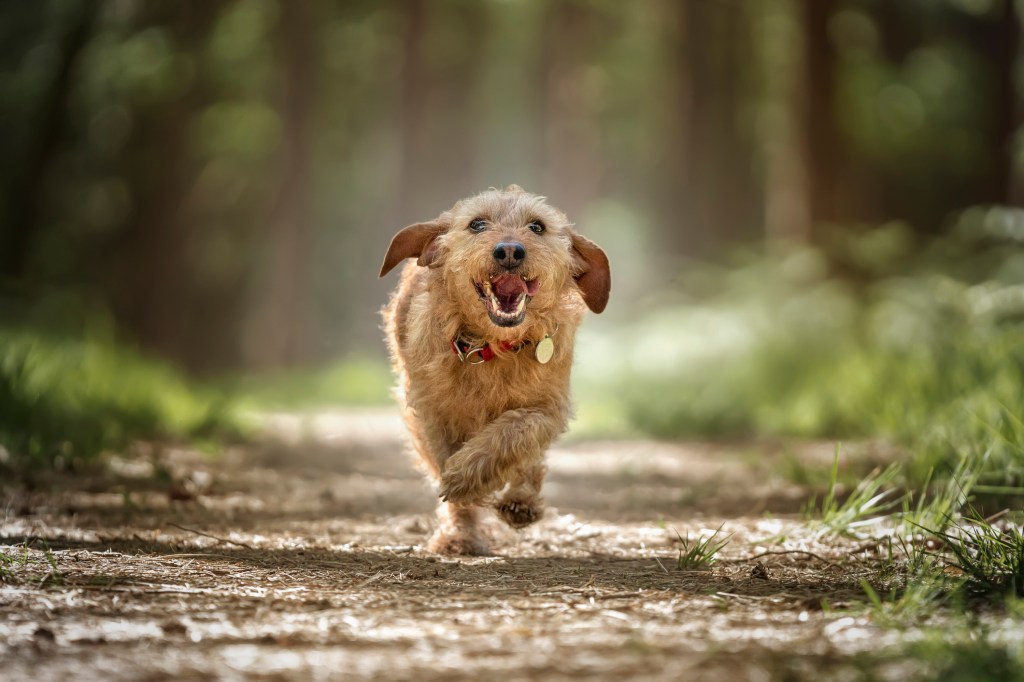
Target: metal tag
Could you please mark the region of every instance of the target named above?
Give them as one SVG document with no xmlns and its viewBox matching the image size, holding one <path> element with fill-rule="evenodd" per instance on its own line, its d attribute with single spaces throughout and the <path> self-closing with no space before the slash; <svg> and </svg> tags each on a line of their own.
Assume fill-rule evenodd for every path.
<svg viewBox="0 0 1024 682">
<path fill-rule="evenodd" d="M 535 357 L 540 364 L 545 364 L 551 360 L 554 352 L 554 343 L 550 335 L 545 337 L 541 341 L 537 343 L 535 351 Z"/>
</svg>

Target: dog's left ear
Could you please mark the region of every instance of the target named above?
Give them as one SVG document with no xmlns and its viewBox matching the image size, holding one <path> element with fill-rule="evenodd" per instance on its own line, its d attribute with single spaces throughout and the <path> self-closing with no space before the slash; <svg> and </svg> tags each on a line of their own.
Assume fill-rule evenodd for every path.
<svg viewBox="0 0 1024 682">
<path fill-rule="evenodd" d="M 575 277 L 576 282 L 583 296 L 584 301 L 590 310 L 596 313 L 601 313 L 605 308 L 609 298 L 611 286 L 610 266 L 609 261 L 605 253 L 598 245 L 586 238 L 571 231 L 573 255 L 577 270 Z"/>
<path fill-rule="evenodd" d="M 392 240 L 384 260 L 379 276 L 383 277 L 398 264 L 407 258 L 416 257 L 419 266 L 434 267 L 439 266 L 438 258 L 439 254 L 436 238 L 445 232 L 449 226 L 439 217 L 433 221 L 409 225 L 397 233 Z"/>
</svg>

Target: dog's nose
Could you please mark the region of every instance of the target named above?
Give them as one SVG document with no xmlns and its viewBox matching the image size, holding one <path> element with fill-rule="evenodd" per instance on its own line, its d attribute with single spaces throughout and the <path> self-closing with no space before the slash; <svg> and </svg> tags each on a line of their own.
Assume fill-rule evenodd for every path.
<svg viewBox="0 0 1024 682">
<path fill-rule="evenodd" d="M 526 256 L 526 249 L 521 243 L 515 242 L 501 242 L 496 245 L 492 253 L 493 258 L 500 264 L 507 268 L 511 268 L 520 265 Z"/>
</svg>

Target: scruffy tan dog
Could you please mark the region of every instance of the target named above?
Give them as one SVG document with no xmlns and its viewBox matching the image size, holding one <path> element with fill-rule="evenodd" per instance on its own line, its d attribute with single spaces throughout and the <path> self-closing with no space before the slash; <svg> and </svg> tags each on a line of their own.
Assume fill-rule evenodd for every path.
<svg viewBox="0 0 1024 682">
<path fill-rule="evenodd" d="M 596 313 L 604 310 L 611 290 L 608 258 L 597 245 L 574 232 L 563 213 L 515 185 L 502 190 L 493 189 L 459 202 L 434 220 L 407 226 L 393 238 L 380 272 L 382 277 L 407 257 L 418 259 L 405 265 L 399 285 L 383 312 L 388 345 L 398 379 L 403 415 L 426 473 L 440 486 L 439 527 L 427 546 L 433 552 L 486 555 L 490 548 L 479 524 L 483 507 L 492 505 L 506 523 L 519 529 L 539 519 L 543 510 L 540 494 L 545 471 L 544 450 L 566 427 L 570 412 L 569 382 L 574 338 L 586 306 Z"/>
</svg>

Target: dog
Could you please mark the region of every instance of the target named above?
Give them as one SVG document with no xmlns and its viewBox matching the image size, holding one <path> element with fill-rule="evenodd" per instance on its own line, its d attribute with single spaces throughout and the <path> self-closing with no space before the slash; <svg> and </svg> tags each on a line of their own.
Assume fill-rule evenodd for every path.
<svg viewBox="0 0 1024 682">
<path fill-rule="evenodd" d="M 407 226 L 393 237 L 379 275 L 383 277 L 405 259 L 416 258 L 405 265 L 398 285 L 382 312 L 387 344 L 398 385 L 395 392 L 423 470 L 438 487 L 438 527 L 426 546 L 429 551 L 447 554 L 485 555 L 491 550 L 480 520 L 487 507 L 493 507 L 508 526 L 520 529 L 542 518 L 541 490 L 546 471 L 544 455 L 549 444 L 566 429 L 571 412 L 569 386 L 575 334 L 587 308 L 598 314 L 605 309 L 611 289 L 610 263 L 603 249 L 577 233 L 565 215 L 541 198 L 513 184 L 503 190 L 494 188 L 459 202 L 433 220 Z"/>
</svg>

